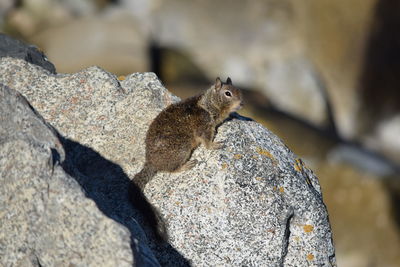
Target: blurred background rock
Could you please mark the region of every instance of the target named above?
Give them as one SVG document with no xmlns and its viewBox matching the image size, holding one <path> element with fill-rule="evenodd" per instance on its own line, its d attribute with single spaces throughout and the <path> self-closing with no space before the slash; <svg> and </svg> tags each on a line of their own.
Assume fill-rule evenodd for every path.
<svg viewBox="0 0 400 267">
<path fill-rule="evenodd" d="M 207 87 L 218 76 L 225 78 L 229 75 L 237 86 L 246 89 L 246 109 L 240 113 L 253 117 L 279 135 L 317 174 L 321 182 L 333 229 L 339 266 L 400 266 L 400 185 L 399 181 L 400 147 L 400 0 L 276 0 L 254 1 L 224 0 L 218 1 L 142 0 L 0 0 L 0 31 L 38 46 L 61 73 L 75 72 L 92 65 L 97 65 L 117 75 L 123 75 L 134 72 L 155 71 L 168 89 L 183 98 Z"/>
</svg>

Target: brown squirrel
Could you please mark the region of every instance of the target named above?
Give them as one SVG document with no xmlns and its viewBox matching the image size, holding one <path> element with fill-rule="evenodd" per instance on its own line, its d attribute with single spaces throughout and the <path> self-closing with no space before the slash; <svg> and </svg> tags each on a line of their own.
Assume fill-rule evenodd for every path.
<svg viewBox="0 0 400 267">
<path fill-rule="evenodd" d="M 201 144 L 203 144 L 209 149 L 217 149 L 222 147 L 222 143 L 213 141 L 217 126 L 223 122 L 233 112 L 238 110 L 242 105 L 242 95 L 240 90 L 233 86 L 230 78 L 228 77 L 226 83 L 221 82 L 220 78 L 217 78 L 215 84 L 202 94 L 187 99 L 175 104 L 170 105 L 165 109 L 153 120 L 148 129 L 145 141 L 146 147 L 146 161 L 141 171 L 135 175 L 133 182 L 143 190 L 145 186 L 157 172 L 177 172 L 191 169 L 198 162 L 195 160 L 189 160 L 193 150 Z"/>
<path fill-rule="evenodd" d="M 135 207 L 140 210 L 149 224 L 153 229 L 157 240 L 168 240 L 166 228 L 157 210 L 153 208 L 144 195 L 143 190 L 145 186 L 154 176 L 158 172 L 177 172 L 191 169 L 196 164 L 197 160 L 189 160 L 193 150 L 202 143 L 209 149 L 217 149 L 222 147 L 222 143 L 213 141 L 217 126 L 221 124 L 231 113 L 239 109 L 242 105 L 242 95 L 240 90 L 233 86 L 230 78 L 224 83 L 217 77 L 215 84 L 203 93 L 169 106 L 160 113 L 151 123 L 147 132 L 145 141 L 146 149 L 146 159 L 143 167 L 141 171 L 135 175 L 130 185 L 129 192 L 130 198 Z"/>
</svg>

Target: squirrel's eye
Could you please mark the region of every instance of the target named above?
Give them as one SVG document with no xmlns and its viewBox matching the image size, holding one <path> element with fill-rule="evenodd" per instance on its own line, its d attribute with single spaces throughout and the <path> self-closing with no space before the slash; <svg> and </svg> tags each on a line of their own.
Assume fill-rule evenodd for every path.
<svg viewBox="0 0 400 267">
<path fill-rule="evenodd" d="M 226 91 L 225 94 L 226 96 L 231 97 L 232 96 L 231 93 L 232 92 Z"/>
</svg>

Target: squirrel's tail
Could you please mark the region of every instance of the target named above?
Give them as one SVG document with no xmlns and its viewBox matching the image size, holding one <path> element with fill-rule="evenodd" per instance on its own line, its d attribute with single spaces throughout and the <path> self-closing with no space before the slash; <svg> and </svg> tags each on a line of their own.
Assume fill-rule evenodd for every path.
<svg viewBox="0 0 400 267">
<path fill-rule="evenodd" d="M 154 177 L 157 172 L 157 170 L 152 166 L 146 163 L 145 163 L 141 171 L 134 176 L 133 180 L 136 185 L 143 191 L 146 184 Z"/>
<path fill-rule="evenodd" d="M 142 170 L 137 174 L 131 182 L 129 186 L 129 197 L 131 202 L 134 207 L 138 209 L 143 216 L 149 226 L 154 233 L 155 236 L 158 241 L 167 241 L 168 239 L 167 231 L 164 223 L 159 213 L 150 203 L 146 197 L 143 192 L 144 187 L 146 184 L 157 172 L 156 170 L 146 164 L 145 165 Z"/>
</svg>

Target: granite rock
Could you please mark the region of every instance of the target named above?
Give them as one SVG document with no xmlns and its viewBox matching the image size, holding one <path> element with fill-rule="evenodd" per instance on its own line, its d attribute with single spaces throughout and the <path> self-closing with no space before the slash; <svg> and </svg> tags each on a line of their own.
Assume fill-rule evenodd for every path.
<svg viewBox="0 0 400 267">
<path fill-rule="evenodd" d="M 232 120 L 221 126 L 216 139 L 225 143 L 225 148 L 221 151 L 208 151 L 202 147 L 194 152 L 193 157 L 199 161 L 198 165 L 188 172 L 176 175 L 158 176 L 147 185 L 146 192 L 151 200 L 168 220 L 171 241 L 183 255 L 200 266 L 210 262 L 219 266 L 335 266 L 335 259 L 330 227 L 317 178 L 276 136 L 256 122 L 237 120 Z"/>
<path fill-rule="evenodd" d="M 190 171 L 176 174 L 160 173 L 146 186 L 145 193 L 151 203 L 160 211 L 168 228 L 171 244 L 158 245 L 152 241 L 151 235 L 147 235 L 148 244 L 162 266 L 188 266 L 220 265 L 241 266 L 335 266 L 335 255 L 330 226 L 317 177 L 276 136 L 256 122 L 245 120 L 238 116 L 219 127 L 216 139 L 225 143 L 225 148 L 211 152 L 200 146 L 192 156 L 200 163 Z M 166 90 L 153 73 L 135 73 L 128 76 L 122 81 L 118 81 L 115 76 L 97 67 L 89 68 L 75 74 L 61 75 L 52 75 L 42 69 L 21 60 L 2 58 L 0 62 L 0 82 L 19 90 L 39 112 L 67 138 L 81 144 L 122 169 L 126 176 L 131 177 L 141 168 L 144 158 L 144 138 L 147 127 L 155 116 L 169 104 L 179 100 Z M 77 180 L 102 211 L 127 226 L 130 217 L 125 214 L 125 190 L 105 173 L 110 170 L 100 163 L 94 164 L 91 159 L 76 153 L 70 164 L 83 173 L 89 175 L 89 179 Z M 74 146 L 66 145 L 67 155 L 75 151 Z"/>
<path fill-rule="evenodd" d="M 103 266 L 107 265 L 132 266 L 134 261 L 129 231 L 114 221 L 106 217 L 96 206 L 95 202 L 87 198 L 78 183 L 62 168 L 61 163 L 65 161 L 66 154 L 55 130 L 43 120 L 20 93 L 3 85 L 0 85 L 0 168 L 0 266 Z"/>
</svg>

